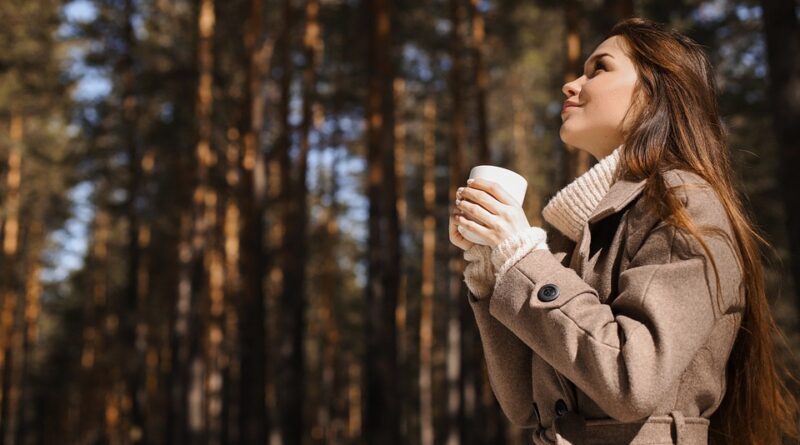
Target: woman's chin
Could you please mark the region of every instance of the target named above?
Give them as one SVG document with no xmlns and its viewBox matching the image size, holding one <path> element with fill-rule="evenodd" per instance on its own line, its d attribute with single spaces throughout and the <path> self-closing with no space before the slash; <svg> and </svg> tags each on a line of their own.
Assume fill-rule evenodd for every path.
<svg viewBox="0 0 800 445">
<path fill-rule="evenodd" d="M 562 124 L 559 131 L 559 135 L 562 142 L 568 145 L 574 145 L 574 132 L 569 129 L 566 124 Z"/>
</svg>

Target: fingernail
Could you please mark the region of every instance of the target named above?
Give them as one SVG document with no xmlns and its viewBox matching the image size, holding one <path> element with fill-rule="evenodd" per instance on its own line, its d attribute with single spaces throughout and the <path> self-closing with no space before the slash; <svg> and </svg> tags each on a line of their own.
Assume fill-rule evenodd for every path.
<svg viewBox="0 0 800 445">
<path fill-rule="evenodd" d="M 474 179 L 469 179 L 467 182 L 467 184 L 472 184 L 474 181 Z"/>
<path fill-rule="evenodd" d="M 460 205 L 461 201 L 460 199 L 457 199 L 455 202 L 456 205 Z"/>
</svg>

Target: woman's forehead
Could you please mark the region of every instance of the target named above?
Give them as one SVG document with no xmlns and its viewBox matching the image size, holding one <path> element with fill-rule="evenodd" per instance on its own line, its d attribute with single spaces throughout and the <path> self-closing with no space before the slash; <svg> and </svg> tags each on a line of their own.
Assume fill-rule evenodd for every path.
<svg viewBox="0 0 800 445">
<path fill-rule="evenodd" d="M 608 38 L 599 44 L 595 50 L 593 54 L 609 53 L 616 57 L 623 54 L 622 48 L 622 44 L 620 36 L 615 35 Z"/>
</svg>

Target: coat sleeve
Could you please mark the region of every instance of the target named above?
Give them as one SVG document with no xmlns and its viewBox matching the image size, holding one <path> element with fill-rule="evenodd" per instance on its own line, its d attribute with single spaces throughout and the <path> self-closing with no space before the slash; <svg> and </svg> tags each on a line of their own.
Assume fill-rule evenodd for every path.
<svg viewBox="0 0 800 445">
<path fill-rule="evenodd" d="M 468 288 L 467 293 L 469 303 L 473 311 L 481 340 L 490 385 L 501 408 L 511 423 L 524 428 L 533 428 L 539 425 L 537 415 L 534 410 L 532 390 L 532 357 L 533 351 L 505 326 L 488 313 L 490 298 L 477 298 Z"/>
<path fill-rule="evenodd" d="M 533 350 L 489 313 L 490 295 L 475 295 L 468 285 L 467 289 L 468 301 L 473 311 L 481 340 L 489 381 L 496 398 L 507 418 L 515 425 L 525 428 L 535 428 L 539 426 L 538 416 L 535 411 L 532 390 L 533 381 L 532 370 L 532 362 Z M 573 245 L 557 231 L 553 230 L 548 232 L 547 238 L 552 241 L 549 244 L 554 256 L 560 260 L 568 259 L 567 253 Z M 477 258 L 479 252 L 470 252 L 471 256 L 464 256 L 475 260 L 469 265 L 480 267 L 480 263 L 491 266 L 490 255 L 492 249 L 479 250 L 481 257 Z M 488 287 L 490 294 L 494 286 L 493 277 Z M 475 289 L 483 289 L 480 285 Z"/>
<path fill-rule="evenodd" d="M 707 340 L 719 315 L 712 306 L 716 283 L 712 266 L 694 240 L 662 221 L 651 230 L 632 257 L 628 268 L 620 273 L 617 295 L 609 298 L 610 304 L 601 303 L 596 291 L 573 270 L 561 264 L 548 250 L 532 250 L 499 278 L 489 304 L 489 312 L 535 352 L 589 396 L 610 416 L 621 421 L 633 421 L 652 415 L 664 391 L 676 382 L 695 354 Z M 739 282 L 740 275 L 729 246 L 724 240 L 703 236 L 717 263 L 721 281 Z M 718 226 L 725 215 L 720 213 L 721 206 L 708 206 L 704 199 L 694 202 L 685 203 L 690 218 L 698 225 L 708 224 Z"/>
</svg>

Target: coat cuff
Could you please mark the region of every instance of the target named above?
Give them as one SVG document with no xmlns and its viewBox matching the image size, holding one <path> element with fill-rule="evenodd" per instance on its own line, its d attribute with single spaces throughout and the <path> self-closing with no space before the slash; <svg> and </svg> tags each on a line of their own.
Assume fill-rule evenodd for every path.
<svg viewBox="0 0 800 445">
<path fill-rule="evenodd" d="M 490 313 L 506 325 L 512 325 L 520 319 L 521 312 L 525 311 L 527 315 L 535 315 L 538 322 L 547 323 L 553 309 L 557 309 L 569 302 L 573 298 L 582 294 L 590 294 L 597 295 L 597 291 L 588 284 L 573 270 L 564 266 L 548 249 L 533 249 L 506 272 L 506 280 L 497 280 L 491 301 Z"/>
<path fill-rule="evenodd" d="M 494 272 L 490 258 L 491 254 L 491 247 L 478 244 L 476 244 L 464 251 L 463 256 L 468 263 L 464 271 L 464 280 L 468 288 L 477 299 L 483 299 L 489 296 L 494 286 L 495 280 Z"/>
<path fill-rule="evenodd" d="M 532 226 L 507 238 L 493 248 L 491 254 L 491 261 L 496 271 L 496 282 L 495 287 L 499 283 L 508 270 L 532 250 L 539 249 L 549 250 L 548 246 L 546 242 L 547 234 L 544 229 L 536 226 Z"/>
</svg>

